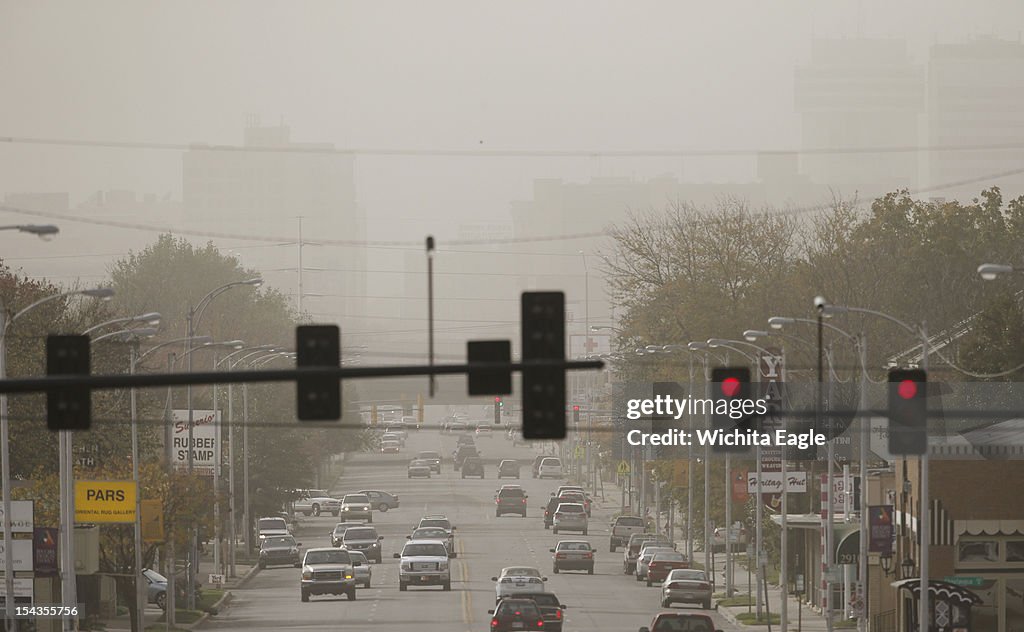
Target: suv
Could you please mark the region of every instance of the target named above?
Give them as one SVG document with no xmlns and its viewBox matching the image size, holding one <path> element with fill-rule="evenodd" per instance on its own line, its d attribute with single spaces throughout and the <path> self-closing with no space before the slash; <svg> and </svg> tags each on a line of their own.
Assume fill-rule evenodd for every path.
<svg viewBox="0 0 1024 632">
<path fill-rule="evenodd" d="M 457 470 L 461 469 L 464 462 L 467 458 L 474 457 L 478 458 L 480 455 L 475 445 L 462 445 L 456 450 L 453 458 L 454 462 L 454 468 Z"/>
<path fill-rule="evenodd" d="M 261 541 L 260 546 L 258 566 L 262 569 L 274 565 L 292 565 L 296 567 L 300 567 L 300 558 L 299 547 L 301 543 L 296 542 L 294 536 L 288 535 L 286 536 L 268 536 Z"/>
<path fill-rule="evenodd" d="M 516 598 L 501 600 L 494 610 L 487 610 L 493 616 L 490 625 L 491 632 L 508 632 L 524 630 L 545 630 L 543 614 L 535 601 L 531 599 L 523 599 Z"/>
<path fill-rule="evenodd" d="M 537 455 L 532 464 L 532 478 L 538 478 L 538 473 L 540 465 L 544 459 L 549 457 L 549 455 Z"/>
<path fill-rule="evenodd" d="M 642 518 L 634 516 L 618 516 L 611 525 L 611 532 L 609 548 L 611 552 L 615 553 L 617 546 L 622 546 L 628 543 L 630 536 L 637 533 L 643 533 L 645 525 Z"/>
<path fill-rule="evenodd" d="M 497 478 L 501 479 L 506 476 L 518 479 L 520 478 L 520 469 L 519 462 L 515 460 L 502 460 L 499 464 L 497 471 Z"/>
<path fill-rule="evenodd" d="M 451 579 L 449 565 L 449 559 L 446 547 L 442 542 L 434 540 L 410 540 L 405 545 L 401 554 L 395 553 L 393 558 L 400 559 L 399 582 L 399 591 L 406 591 L 409 585 L 441 585 L 444 591 L 451 591 Z"/>
<path fill-rule="evenodd" d="M 571 502 L 569 499 L 560 497 L 551 497 L 546 505 L 543 516 L 544 525 L 545 529 L 551 528 L 555 512 L 561 503 Z"/>
<path fill-rule="evenodd" d="M 364 519 L 368 523 L 372 523 L 372 513 L 369 499 L 367 495 L 363 494 L 346 494 L 341 503 L 341 512 L 346 521 L 357 519 Z"/>
<path fill-rule="evenodd" d="M 544 629 L 550 632 L 561 632 L 563 620 L 563 610 L 567 607 L 561 603 L 555 594 L 547 592 L 538 592 L 534 593 L 516 593 L 515 599 L 530 599 L 534 601 L 543 615 L 544 624 Z"/>
<path fill-rule="evenodd" d="M 302 570 L 300 588 L 302 602 L 308 602 L 311 595 L 333 594 L 335 595 L 346 594 L 349 600 L 356 600 L 356 594 L 354 565 L 361 562 L 354 562 L 347 551 L 333 548 L 315 548 L 306 551 L 302 564 Z"/>
<path fill-rule="evenodd" d="M 546 457 L 541 462 L 536 473 L 538 478 L 544 478 L 548 477 L 555 478 L 562 478 L 562 465 L 560 459 L 556 457 Z"/>
<path fill-rule="evenodd" d="M 440 453 L 433 451 L 421 451 L 416 454 L 414 458 L 417 460 L 421 460 L 428 461 L 432 472 L 440 474 L 441 472 L 441 463 L 442 459 Z"/>
<path fill-rule="evenodd" d="M 258 538 L 261 540 L 267 537 L 274 536 L 280 536 L 291 535 L 291 532 L 285 519 L 281 517 L 263 517 L 258 520 L 257 525 Z"/>
<path fill-rule="evenodd" d="M 334 516 L 338 516 L 340 509 L 340 502 L 336 499 L 328 496 L 326 491 L 322 490 L 300 490 L 300 495 L 298 499 L 294 500 L 292 506 L 294 512 L 301 513 L 306 516 L 320 516 L 322 512 L 329 512 Z"/>
<path fill-rule="evenodd" d="M 482 460 L 477 457 L 466 457 L 462 464 L 461 471 L 461 478 L 465 478 L 468 476 L 478 476 L 482 479 L 485 478 L 485 472 Z"/>
<path fill-rule="evenodd" d="M 507 513 L 515 513 L 525 518 L 527 514 L 527 495 L 521 487 L 504 487 L 498 491 L 495 497 L 496 503 L 496 517 L 500 517 Z"/>
<path fill-rule="evenodd" d="M 379 564 L 382 560 L 381 547 L 380 542 L 384 538 L 377 533 L 376 528 L 360 526 L 348 528 L 344 533 L 342 540 L 342 548 L 353 550 L 357 550 L 363 552 L 368 559 L 373 559 Z"/>
<path fill-rule="evenodd" d="M 558 534 L 560 530 L 576 530 L 581 531 L 583 535 L 588 535 L 588 521 L 584 506 L 579 503 L 568 502 L 559 504 L 553 516 L 552 530 L 554 534 Z"/>
</svg>

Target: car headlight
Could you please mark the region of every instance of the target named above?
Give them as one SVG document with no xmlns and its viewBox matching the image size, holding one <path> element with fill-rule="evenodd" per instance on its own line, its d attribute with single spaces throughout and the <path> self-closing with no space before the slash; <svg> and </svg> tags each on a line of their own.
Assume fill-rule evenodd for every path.
<svg viewBox="0 0 1024 632">
<path fill-rule="evenodd" d="M 447 570 L 448 568 L 448 562 L 446 561 L 444 562 L 440 562 L 438 566 L 439 570 Z"/>
<path fill-rule="evenodd" d="M 375 548 L 379 546 L 379 543 L 375 542 L 374 542 L 369 545 L 373 548 Z"/>
<path fill-rule="evenodd" d="M 402 562 L 401 565 L 401 569 L 407 571 L 411 571 L 411 563 L 406 562 Z"/>
<path fill-rule="evenodd" d="M 306 570 L 305 569 L 302 573 L 302 579 L 307 580 L 311 580 L 313 577 L 312 571 Z"/>
<path fill-rule="evenodd" d="M 346 573 L 344 577 L 346 578 L 344 579 L 352 579 L 353 577 L 354 576 L 350 573 Z"/>
</svg>

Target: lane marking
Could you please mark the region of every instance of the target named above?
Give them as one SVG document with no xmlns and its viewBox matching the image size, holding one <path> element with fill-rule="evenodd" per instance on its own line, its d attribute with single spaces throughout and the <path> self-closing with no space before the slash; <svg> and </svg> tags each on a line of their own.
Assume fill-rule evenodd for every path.
<svg viewBox="0 0 1024 632">
<path fill-rule="evenodd" d="M 469 587 L 469 579 L 468 566 L 465 561 L 461 559 L 464 555 L 464 550 L 463 539 L 458 539 L 456 546 L 460 558 L 459 565 L 464 587 L 461 592 L 462 612 L 464 623 L 468 626 L 472 626 L 473 622 L 472 597 Z"/>
</svg>

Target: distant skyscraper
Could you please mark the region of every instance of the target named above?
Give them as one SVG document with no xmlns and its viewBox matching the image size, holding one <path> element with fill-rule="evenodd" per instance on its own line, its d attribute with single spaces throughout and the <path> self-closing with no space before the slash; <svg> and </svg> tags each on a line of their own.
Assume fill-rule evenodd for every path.
<svg viewBox="0 0 1024 632">
<path fill-rule="evenodd" d="M 332 143 L 293 143 L 288 126 L 262 126 L 252 118 L 246 128 L 243 149 L 196 146 L 183 155 L 183 200 L 185 217 L 190 229 L 235 234 L 280 238 L 280 243 L 217 240 L 222 249 L 239 248 L 244 265 L 264 271 L 270 284 L 289 292 L 315 320 L 332 322 L 363 314 L 366 291 L 366 249 L 361 246 L 319 245 L 318 240 L 339 240 L 361 242 L 365 240 L 365 219 L 356 202 L 353 156 L 335 154 Z M 302 297 L 299 301 L 299 221 L 302 217 Z"/>
<path fill-rule="evenodd" d="M 904 40 L 850 39 L 846 40 L 814 40 L 810 64 L 797 68 L 795 80 L 795 107 L 801 117 L 802 149 L 847 147 L 914 146 L 919 144 L 919 116 L 924 110 L 924 68 L 911 63 Z M 902 187 L 913 188 L 918 184 L 919 161 L 916 152 L 895 153 L 806 153 L 801 156 L 801 172 L 816 184 L 829 185 L 847 198 L 856 192 L 862 197 L 870 197 Z"/>
<path fill-rule="evenodd" d="M 929 73 L 928 137 L 930 145 L 985 145 L 1024 144 L 1024 44 L 1018 41 L 1007 41 L 984 37 L 965 43 L 932 46 Z M 994 150 L 932 152 L 929 158 L 929 182 L 931 186 L 981 178 L 1024 166 L 1024 148 L 1011 150 Z M 976 197 L 982 189 L 998 183 L 1013 198 L 1024 193 L 1024 177 L 1018 176 L 998 180 L 966 183 L 936 191 L 935 195 L 965 198 Z"/>
</svg>

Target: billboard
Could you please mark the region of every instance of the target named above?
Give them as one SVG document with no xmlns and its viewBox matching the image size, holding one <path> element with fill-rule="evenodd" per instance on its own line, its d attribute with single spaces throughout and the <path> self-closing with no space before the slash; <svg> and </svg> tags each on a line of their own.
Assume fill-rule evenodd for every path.
<svg viewBox="0 0 1024 632">
<path fill-rule="evenodd" d="M 193 471 L 200 474 L 213 475 L 216 454 L 219 450 L 219 436 L 220 414 L 210 410 L 192 410 L 193 425 L 192 434 L 192 459 Z M 189 410 L 175 409 L 172 413 L 173 432 L 172 437 L 172 463 L 176 468 L 189 469 Z"/>
</svg>

